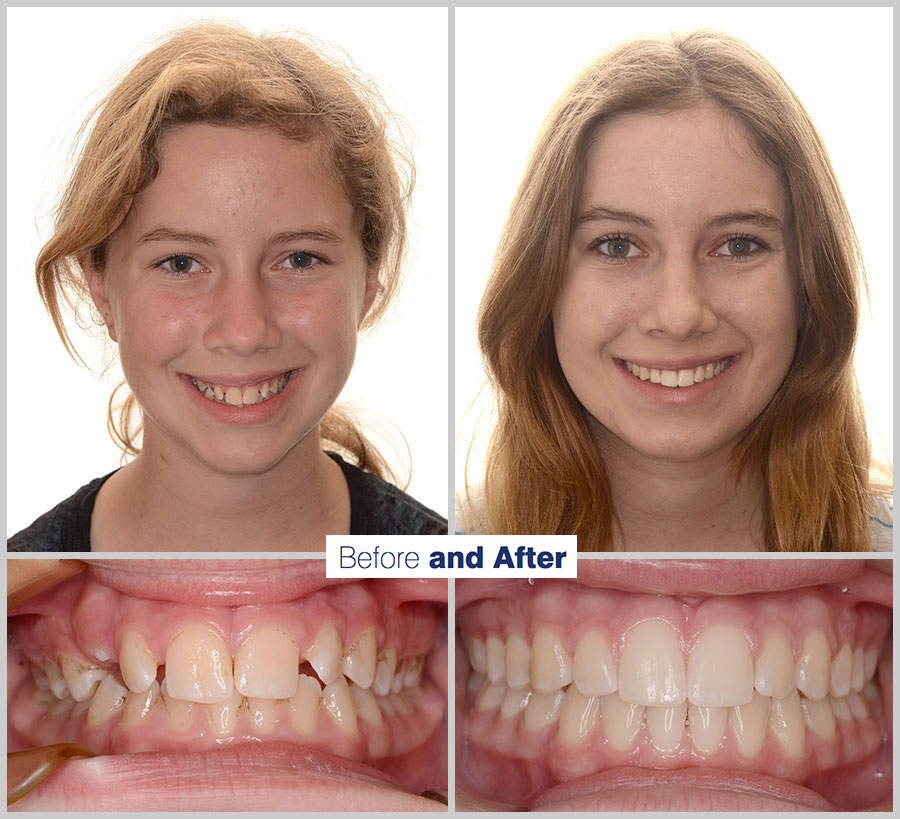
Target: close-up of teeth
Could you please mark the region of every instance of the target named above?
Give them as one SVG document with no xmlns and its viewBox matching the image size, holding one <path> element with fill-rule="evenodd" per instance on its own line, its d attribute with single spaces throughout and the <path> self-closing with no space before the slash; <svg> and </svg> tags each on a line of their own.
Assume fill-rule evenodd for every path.
<svg viewBox="0 0 900 819">
<path fill-rule="evenodd" d="M 726 358 L 721 360 L 698 365 L 691 368 L 672 370 L 645 367 L 628 361 L 624 361 L 625 369 L 638 379 L 671 388 L 688 387 L 719 376 L 727 367 L 732 359 Z"/>
<path fill-rule="evenodd" d="M 836 562 L 812 564 L 792 560 L 791 570 L 810 578 L 804 585 L 785 565 L 761 560 L 751 574 L 744 561 L 635 561 L 579 560 L 579 581 L 539 580 L 488 584 L 468 579 L 457 583 L 458 658 L 465 701 L 457 767 L 465 793 L 506 805 L 582 810 L 628 805 L 627 809 L 664 809 L 677 784 L 725 793 L 737 782 L 744 796 L 720 804 L 747 811 L 759 795 L 778 796 L 780 809 L 793 805 L 856 809 L 889 801 L 892 788 L 886 772 L 891 749 L 892 680 L 890 578 L 880 570 Z M 634 797 L 615 797 L 615 786 L 640 788 Z M 846 569 L 845 576 L 862 580 L 815 583 Z M 642 592 L 647 578 L 671 594 Z M 516 776 L 495 775 L 503 767 Z"/>
<path fill-rule="evenodd" d="M 262 403 L 280 393 L 287 384 L 293 372 L 288 372 L 276 377 L 251 385 L 243 387 L 222 385 L 209 383 L 193 377 L 188 378 L 193 386 L 206 398 L 217 403 L 233 406 L 247 406 Z"/>
</svg>

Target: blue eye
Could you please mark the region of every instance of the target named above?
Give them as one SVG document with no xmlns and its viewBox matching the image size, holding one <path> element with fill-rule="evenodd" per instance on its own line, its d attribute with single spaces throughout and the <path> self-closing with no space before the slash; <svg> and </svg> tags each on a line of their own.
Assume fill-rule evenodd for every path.
<svg viewBox="0 0 900 819">
<path fill-rule="evenodd" d="M 743 259 L 751 257 L 757 253 L 766 246 L 760 241 L 744 235 L 731 236 L 714 251 L 713 255 L 718 256 L 730 257 L 736 259 Z"/>
<path fill-rule="evenodd" d="M 623 261 L 629 258 L 639 256 L 641 252 L 635 242 L 621 235 L 602 236 L 594 241 L 593 247 L 601 256 L 616 261 Z"/>
</svg>

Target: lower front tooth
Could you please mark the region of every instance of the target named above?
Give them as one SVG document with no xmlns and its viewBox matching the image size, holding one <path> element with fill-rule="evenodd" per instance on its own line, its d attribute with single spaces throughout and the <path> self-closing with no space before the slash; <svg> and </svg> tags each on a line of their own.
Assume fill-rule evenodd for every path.
<svg viewBox="0 0 900 819">
<path fill-rule="evenodd" d="M 762 749 L 765 740 L 766 730 L 768 724 L 770 707 L 770 698 L 754 692 L 751 702 L 730 708 L 729 720 L 736 742 L 739 753 L 746 758 L 755 757 Z"/>
<path fill-rule="evenodd" d="M 805 752 L 805 721 L 798 692 L 795 690 L 785 698 L 772 698 L 769 725 L 779 744 L 784 755 L 791 758 L 799 758 Z"/>
<path fill-rule="evenodd" d="M 128 694 L 123 711 L 121 723 L 124 727 L 132 727 L 140 725 L 148 718 L 153 708 L 159 700 L 160 685 L 155 679 L 147 691 L 139 692 L 132 692 Z"/>
<path fill-rule="evenodd" d="M 62 675 L 73 698 L 78 702 L 88 701 L 91 697 L 102 680 L 109 675 L 110 671 L 89 665 L 77 658 L 69 655 L 62 655 L 60 659 Z"/>
<path fill-rule="evenodd" d="M 168 690 L 168 679 L 164 679 L 160 686 L 160 697 L 165 707 L 169 722 L 173 730 L 177 732 L 185 732 L 190 729 L 193 721 L 193 703 L 171 696 Z"/>
<path fill-rule="evenodd" d="M 831 697 L 829 700 L 836 719 L 844 721 L 850 721 L 853 717 L 852 713 L 850 710 L 846 697 Z"/>
<path fill-rule="evenodd" d="M 219 737 L 232 736 L 244 702 L 244 697 L 235 689 L 229 698 L 224 701 L 207 705 L 209 721 L 212 732 Z"/>
<path fill-rule="evenodd" d="M 573 744 L 578 742 L 588 735 L 594 728 L 600 716 L 600 699 L 594 696 L 589 697 L 584 695 L 574 686 L 569 687 L 560 715 L 558 741 L 564 744 Z"/>
<path fill-rule="evenodd" d="M 372 691 L 367 688 L 362 688 L 355 684 L 350 684 L 350 691 L 357 714 L 362 720 L 376 727 L 382 725 L 383 721 L 383 716 Z"/>
<path fill-rule="evenodd" d="M 526 728 L 531 731 L 538 731 L 556 722 L 559 717 L 565 694 L 561 689 L 551 693 L 543 693 L 534 691 L 527 704 L 524 713 L 524 720 Z"/>
<path fill-rule="evenodd" d="M 512 688 L 507 689 L 500 704 L 500 713 L 503 718 L 508 719 L 515 717 L 527 706 L 533 690 L 528 686 Z"/>
<path fill-rule="evenodd" d="M 667 753 L 676 750 L 679 746 L 682 738 L 687 708 L 687 703 L 682 703 L 678 705 L 668 707 L 662 706 L 648 706 L 646 710 L 646 719 L 648 732 L 652 743 L 660 752 Z"/>
<path fill-rule="evenodd" d="M 265 698 L 247 698 L 247 709 L 258 735 L 266 735 L 271 733 L 274 729 L 276 721 L 276 700 Z"/>
<path fill-rule="evenodd" d="M 301 674 L 298 678 L 296 693 L 287 701 L 290 709 L 290 719 L 293 730 L 299 734 L 309 736 L 315 732 L 320 704 L 322 699 L 322 690 L 317 680 L 313 677 Z"/>
<path fill-rule="evenodd" d="M 322 706 L 341 732 L 349 736 L 355 736 L 358 732 L 357 716 L 347 682 L 343 676 L 339 676 L 334 682 L 328 684 L 322 692 Z"/>
<path fill-rule="evenodd" d="M 504 683 L 492 683 L 485 678 L 484 684 L 476 696 L 475 701 L 475 709 L 484 711 L 491 710 L 497 707 L 501 704 L 506 693 L 506 687 Z"/>
<path fill-rule="evenodd" d="M 807 725 L 811 732 L 824 739 L 831 739 L 836 731 L 836 720 L 828 699 L 814 700 L 803 697 L 801 702 Z"/>
<path fill-rule="evenodd" d="M 612 694 L 600 697 L 601 712 L 607 741 L 610 749 L 616 751 L 626 751 L 631 748 L 642 727 L 645 706 L 624 701 L 617 692 Z"/>
<path fill-rule="evenodd" d="M 99 685 L 91 701 L 86 720 L 89 727 L 96 727 L 108 721 L 125 705 L 128 689 L 121 685 L 110 674 Z"/>
<path fill-rule="evenodd" d="M 691 702 L 688 712 L 688 716 L 692 741 L 697 750 L 704 754 L 710 754 L 717 750 L 722 741 L 728 717 L 728 707 L 709 707 L 696 705 Z"/>
<path fill-rule="evenodd" d="M 853 717 L 857 719 L 865 719 L 868 715 L 868 708 L 865 699 L 858 693 L 854 691 L 850 693 L 846 699 Z"/>
</svg>

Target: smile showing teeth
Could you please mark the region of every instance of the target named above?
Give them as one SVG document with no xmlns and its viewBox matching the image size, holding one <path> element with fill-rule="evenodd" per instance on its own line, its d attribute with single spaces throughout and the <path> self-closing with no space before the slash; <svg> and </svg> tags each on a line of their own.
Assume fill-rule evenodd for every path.
<svg viewBox="0 0 900 819">
<path fill-rule="evenodd" d="M 718 361 L 702 364 L 686 369 L 670 370 L 644 367 L 626 360 L 623 362 L 625 369 L 638 379 L 671 388 L 688 387 L 716 377 L 726 369 L 733 358 L 729 357 Z"/>
<path fill-rule="evenodd" d="M 206 398 L 214 402 L 231 406 L 249 406 L 262 403 L 280 393 L 287 384 L 294 371 L 290 371 L 275 377 L 258 383 L 243 387 L 214 384 L 189 376 L 190 383 Z"/>
</svg>

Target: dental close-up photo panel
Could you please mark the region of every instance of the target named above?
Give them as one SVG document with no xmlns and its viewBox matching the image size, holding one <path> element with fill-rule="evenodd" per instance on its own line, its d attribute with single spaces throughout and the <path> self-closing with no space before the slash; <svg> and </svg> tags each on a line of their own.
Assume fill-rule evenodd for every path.
<svg viewBox="0 0 900 819">
<path fill-rule="evenodd" d="M 336 9 L 61 9 L 48 17 L 40 8 L 8 11 L 9 83 L 9 189 L 19 192 L 8 216 L 8 384 L 22 384 L 39 371 L 53 383 L 53 400 L 9 405 L 7 533 L 12 551 L 323 551 L 327 534 L 444 534 L 448 507 L 447 360 L 447 9 L 363 9 L 352 15 Z M 82 55 L 63 71 L 45 55 L 72 50 Z"/>
<path fill-rule="evenodd" d="M 576 534 L 580 551 L 889 551 L 892 547 L 892 188 L 891 9 L 585 9 L 465 9 L 456 12 L 456 270 L 457 530 L 480 534 Z M 844 103 L 849 97 L 868 116 L 863 134 Z"/>
<path fill-rule="evenodd" d="M 71 560 L 44 558 L 8 558 L 8 764 L 8 800 L 13 810 L 142 811 L 447 811 L 447 580 L 327 580 L 323 560 Z"/>
<path fill-rule="evenodd" d="M 892 809 L 892 559 L 672 559 L 580 559 L 577 580 L 459 580 L 456 584 L 456 678 L 457 809 L 479 810 L 588 811 L 831 811 Z"/>
</svg>

